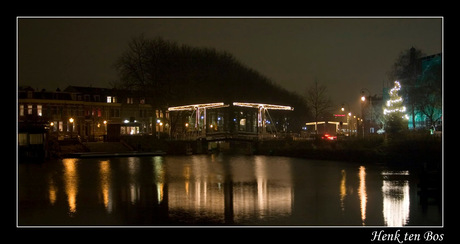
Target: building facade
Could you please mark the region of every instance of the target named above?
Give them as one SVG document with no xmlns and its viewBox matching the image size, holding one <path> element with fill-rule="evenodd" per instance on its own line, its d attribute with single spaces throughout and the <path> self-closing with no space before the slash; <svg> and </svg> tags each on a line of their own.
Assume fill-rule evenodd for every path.
<svg viewBox="0 0 460 244">
<path fill-rule="evenodd" d="M 159 133 L 167 133 L 169 125 L 169 114 L 166 110 L 154 109 L 147 103 L 146 99 L 129 92 L 115 89 L 88 87 L 70 86 L 62 91 L 36 91 L 29 87 L 19 87 L 18 92 L 18 124 L 21 125 L 28 121 L 41 121 L 47 124 L 49 128 L 49 134 L 56 137 L 60 140 L 71 138 L 77 138 L 84 141 L 93 141 L 104 140 L 107 135 L 108 129 L 111 125 L 118 125 L 120 135 L 137 135 Z"/>
</svg>

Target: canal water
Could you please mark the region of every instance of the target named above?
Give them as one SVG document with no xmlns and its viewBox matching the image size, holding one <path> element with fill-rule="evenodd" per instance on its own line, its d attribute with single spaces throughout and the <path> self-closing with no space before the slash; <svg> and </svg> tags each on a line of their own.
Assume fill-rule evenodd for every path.
<svg viewBox="0 0 460 244">
<path fill-rule="evenodd" d="M 419 179 L 418 173 L 407 170 L 391 170 L 383 166 L 344 162 L 312 160 L 285 157 L 251 156 L 196 155 L 184 156 L 127 157 L 78 159 L 72 158 L 50 161 L 40 164 L 18 164 L 17 209 L 17 226 L 212 226 L 219 225 L 268 226 L 442 226 L 442 205 L 432 201 L 421 204 L 417 186 Z"/>
</svg>

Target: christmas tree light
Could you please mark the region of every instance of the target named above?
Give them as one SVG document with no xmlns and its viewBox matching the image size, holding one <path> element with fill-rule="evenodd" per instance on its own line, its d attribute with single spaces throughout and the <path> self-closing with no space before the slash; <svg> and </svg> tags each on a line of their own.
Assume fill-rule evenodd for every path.
<svg viewBox="0 0 460 244">
<path fill-rule="evenodd" d="M 386 104 L 386 108 L 384 108 L 384 115 L 388 115 L 392 113 L 399 112 L 403 113 L 406 112 L 406 108 L 407 107 L 403 106 L 403 101 L 402 97 L 398 95 L 398 91 L 402 88 L 398 80 L 394 82 L 395 86 L 391 89 L 389 93 L 390 97 Z M 406 114 L 402 115 L 402 118 L 408 118 Z"/>
</svg>

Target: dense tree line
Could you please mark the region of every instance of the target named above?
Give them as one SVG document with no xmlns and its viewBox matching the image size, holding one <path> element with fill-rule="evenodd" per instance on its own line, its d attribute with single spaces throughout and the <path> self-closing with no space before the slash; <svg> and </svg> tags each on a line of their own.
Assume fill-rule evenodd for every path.
<svg viewBox="0 0 460 244">
<path fill-rule="evenodd" d="M 292 113 L 292 123 L 291 128 L 300 129 L 302 123 L 308 120 L 308 111 L 304 98 L 298 94 L 290 92 L 273 82 L 255 70 L 244 65 L 229 53 L 211 48 L 198 48 L 180 44 L 160 38 L 148 39 L 142 35 L 130 41 L 127 49 L 115 63 L 115 67 L 119 74 L 120 82 L 116 84 L 119 88 L 127 89 L 147 98 L 148 102 L 155 107 L 165 107 L 178 105 L 217 102 L 229 103 L 235 101 L 253 102 L 288 105 L 292 106 L 296 109 Z"/>
</svg>

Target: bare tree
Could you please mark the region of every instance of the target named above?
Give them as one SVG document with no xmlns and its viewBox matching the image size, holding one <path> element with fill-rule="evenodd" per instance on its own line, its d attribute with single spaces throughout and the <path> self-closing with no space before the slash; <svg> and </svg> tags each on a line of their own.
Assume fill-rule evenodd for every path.
<svg viewBox="0 0 460 244">
<path fill-rule="evenodd" d="M 315 122 L 315 131 L 317 131 L 317 125 L 319 118 L 324 117 L 329 113 L 332 106 L 332 102 L 330 98 L 327 93 L 327 86 L 318 84 L 318 82 L 315 78 L 315 82 L 307 88 L 306 97 L 307 105 L 310 109 L 314 118 Z"/>
<path fill-rule="evenodd" d="M 416 105 L 417 110 L 427 118 L 430 126 L 434 126 L 436 122 L 440 120 L 442 115 L 442 66 L 441 62 L 435 62 L 428 66 L 424 71 L 421 76 L 421 80 L 420 85 L 416 87 L 417 95 L 417 100 L 419 101 Z"/>
</svg>

